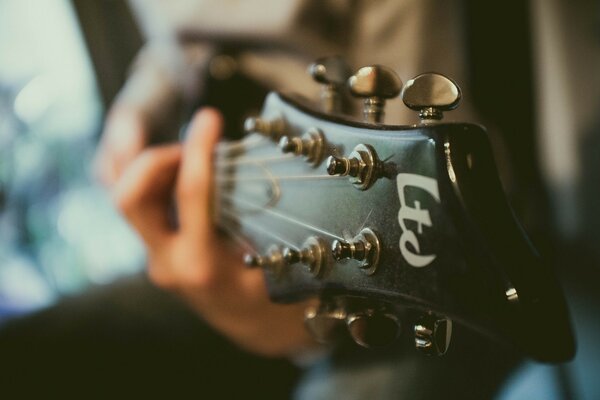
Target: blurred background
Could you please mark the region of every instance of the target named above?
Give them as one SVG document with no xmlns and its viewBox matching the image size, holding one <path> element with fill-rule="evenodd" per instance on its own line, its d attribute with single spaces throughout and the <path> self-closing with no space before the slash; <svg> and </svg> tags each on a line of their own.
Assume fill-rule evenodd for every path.
<svg viewBox="0 0 600 400">
<path fill-rule="evenodd" d="M 102 124 L 105 107 L 82 31 L 73 3 L 67 0 L 36 2 L 13 0 L 2 0 L 0 5 L 0 325 L 6 318 L 49 306 L 62 296 L 78 293 L 92 284 L 106 284 L 118 277 L 140 271 L 143 264 L 143 250 L 137 238 L 116 213 L 105 190 L 96 185 L 91 177 L 91 164 Z M 112 78 L 122 82 L 126 71 L 121 71 L 123 76 Z M 118 2 L 109 2 L 108 7 L 119 7 Z"/>
<path fill-rule="evenodd" d="M 94 288 L 101 287 L 143 271 L 144 253 L 142 245 L 111 205 L 109 195 L 92 178 L 91 167 L 106 111 L 125 80 L 131 61 L 146 38 L 127 1 L 102 1 L 62 0 L 42 1 L 0 0 L 0 327 L 16 317 L 22 317 Z M 576 359 L 564 367 L 525 365 L 502 393 L 505 398 L 526 398 L 535 386 L 557 385 L 544 398 L 600 398 L 600 387 L 597 377 L 600 366 L 600 262 L 600 76 L 600 6 L 598 1 L 576 1 L 577 8 L 558 0 L 530 0 L 531 35 L 537 46 L 530 52 L 535 79 L 510 75 L 504 79 L 531 83 L 536 104 L 535 133 L 509 141 L 507 151 L 515 153 L 513 169 L 536 167 L 533 179 L 542 186 L 524 184 L 512 198 L 518 214 L 543 252 L 553 259 L 571 307 L 579 348 Z M 519 113 L 501 101 L 488 104 L 493 109 Z M 534 190 L 533 203 L 519 207 L 520 195 L 524 197 Z M 471 10 L 485 11 L 472 0 Z"/>
</svg>

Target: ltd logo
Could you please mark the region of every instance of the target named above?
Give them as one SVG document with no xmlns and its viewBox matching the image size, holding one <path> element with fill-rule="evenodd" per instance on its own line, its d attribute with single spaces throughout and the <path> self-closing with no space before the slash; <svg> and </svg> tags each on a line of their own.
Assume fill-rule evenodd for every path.
<svg viewBox="0 0 600 400">
<path fill-rule="evenodd" d="M 397 185 L 400 203 L 400 209 L 398 215 L 399 224 L 402 232 L 399 242 L 401 254 L 410 265 L 418 268 L 427 266 L 436 258 L 436 254 L 421 255 L 419 240 L 417 234 L 421 235 L 423 232 L 423 226 L 432 227 L 432 222 L 429 210 L 421 208 L 421 203 L 416 200 L 410 206 L 406 202 L 406 194 L 405 189 L 408 187 L 414 187 L 426 192 L 430 195 L 439 203 L 440 201 L 437 180 L 427 177 L 415 174 L 402 173 L 397 175 Z M 408 229 L 405 222 L 408 220 L 417 222 L 417 228 L 416 233 L 412 230 Z"/>
</svg>

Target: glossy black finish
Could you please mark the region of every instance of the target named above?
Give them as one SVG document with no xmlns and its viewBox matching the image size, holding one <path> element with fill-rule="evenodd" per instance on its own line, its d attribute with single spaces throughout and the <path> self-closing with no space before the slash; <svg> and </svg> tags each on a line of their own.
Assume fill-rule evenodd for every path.
<svg viewBox="0 0 600 400">
<path fill-rule="evenodd" d="M 325 162 L 315 167 L 297 158 L 246 164 L 228 172 L 237 179 L 236 185 L 227 193 L 235 210 L 240 213 L 239 227 L 261 252 L 280 240 L 299 246 L 311 235 L 319 236 L 330 244 L 337 238 L 350 239 L 364 228 L 370 228 L 378 235 L 381 246 L 379 266 L 374 274 L 369 276 L 361 270 L 359 261 L 350 259 L 335 261 L 332 256 L 317 278 L 305 268 L 289 267 L 265 271 L 270 294 L 275 301 L 289 302 L 316 295 L 365 297 L 398 306 L 402 315 L 417 315 L 421 311 L 431 311 L 513 343 L 535 359 L 546 361 L 565 361 L 573 356 L 575 348 L 568 315 L 561 291 L 552 272 L 535 251 L 513 214 L 502 191 L 486 134 L 482 127 L 471 124 L 444 123 L 426 126 L 389 126 L 349 121 L 342 117 L 329 116 L 316 112 L 298 102 L 271 93 L 266 102 L 262 118 L 283 117 L 286 122 L 286 135 L 299 136 L 309 128 L 317 127 L 324 133 L 326 144 L 326 155 L 347 156 L 357 144 L 370 144 L 384 163 L 380 178 L 366 191 L 357 190 L 345 177 L 327 177 Z M 429 211 L 431 226 L 403 218 L 405 230 L 413 233 L 420 249 L 407 244 L 404 254 L 401 250 L 400 199 L 397 181 L 399 174 L 410 174 L 435 183 L 435 193 L 417 185 L 404 187 L 405 207 Z M 241 157 L 266 160 L 281 152 L 274 144 L 247 148 Z M 406 252 L 421 256 L 436 256 L 429 264 L 420 257 L 421 266 L 413 259 L 410 263 Z M 313 179 L 276 179 L 283 176 L 313 176 Z M 280 197 L 273 202 L 273 193 L 280 190 Z M 264 211 L 255 205 L 267 205 Z"/>
</svg>

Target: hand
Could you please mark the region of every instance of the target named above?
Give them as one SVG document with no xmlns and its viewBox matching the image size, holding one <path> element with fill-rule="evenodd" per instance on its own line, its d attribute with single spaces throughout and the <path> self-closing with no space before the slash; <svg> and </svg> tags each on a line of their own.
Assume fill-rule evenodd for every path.
<svg viewBox="0 0 600 400">
<path fill-rule="evenodd" d="M 112 188 L 128 166 L 143 150 L 147 143 L 148 129 L 140 112 L 128 107 L 116 105 L 110 110 L 95 157 L 93 164 L 94 173 L 105 186 Z"/>
<path fill-rule="evenodd" d="M 150 278 L 157 285 L 180 293 L 207 322 L 244 348 L 265 355 L 281 356 L 294 354 L 314 344 L 303 326 L 303 314 L 306 304 L 282 305 L 272 303 L 268 297 L 262 271 L 249 269 L 242 264 L 240 251 L 228 241 L 217 235 L 211 224 L 210 207 L 212 172 L 212 153 L 222 128 L 221 115 L 214 110 L 206 109 L 196 115 L 190 125 L 186 143 L 145 150 L 127 169 L 118 183 L 115 192 L 116 203 L 124 215 L 139 233 L 147 246 Z M 173 228 L 169 218 L 169 209 L 174 194 L 178 212 L 179 228 Z"/>
</svg>

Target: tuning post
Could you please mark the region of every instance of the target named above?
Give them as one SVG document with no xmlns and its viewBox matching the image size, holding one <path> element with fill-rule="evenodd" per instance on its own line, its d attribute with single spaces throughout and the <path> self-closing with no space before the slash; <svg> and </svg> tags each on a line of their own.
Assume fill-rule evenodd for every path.
<svg viewBox="0 0 600 400">
<path fill-rule="evenodd" d="M 312 305 L 305 310 L 304 321 L 306 327 L 309 332 L 318 343 L 329 344 L 335 342 L 344 335 L 345 322 L 347 317 L 347 312 L 344 305 L 340 304 L 332 299 L 321 299 L 319 306 Z"/>
<path fill-rule="evenodd" d="M 294 154 L 305 157 L 307 162 L 315 166 L 319 164 L 323 158 L 324 148 L 324 137 L 321 131 L 316 128 L 311 128 L 300 137 L 282 136 L 279 142 L 279 146 L 284 154 Z"/>
<path fill-rule="evenodd" d="M 272 245 L 267 251 L 264 255 L 246 253 L 243 258 L 244 264 L 250 268 L 259 268 L 268 269 L 273 271 L 279 273 L 284 264 L 284 260 L 282 252 L 280 247 L 276 245 Z"/>
<path fill-rule="evenodd" d="M 334 176 L 349 176 L 351 183 L 357 188 L 361 190 L 366 190 L 371 187 L 378 178 L 382 176 L 383 168 L 383 164 L 380 160 L 375 150 L 372 146 L 364 144 L 359 144 L 353 150 L 351 154 L 347 157 L 342 157 L 330 156 L 327 161 L 327 174 Z"/>
<path fill-rule="evenodd" d="M 322 273 L 327 260 L 327 255 L 325 243 L 322 239 L 312 236 L 307 239 L 299 250 L 293 249 L 289 247 L 283 248 L 282 255 L 284 261 L 287 265 L 291 265 L 301 263 L 307 266 L 311 274 L 316 277 Z"/>
<path fill-rule="evenodd" d="M 275 142 L 279 141 L 283 134 L 285 129 L 285 124 L 282 118 L 277 118 L 269 120 L 259 117 L 247 117 L 244 123 L 244 131 L 248 134 L 253 133 L 257 133 L 270 139 Z"/>
<path fill-rule="evenodd" d="M 250 268 L 257 268 L 262 267 L 265 263 L 265 261 L 263 257 L 257 254 L 246 253 L 243 257 L 243 261 L 246 266 Z"/>
<path fill-rule="evenodd" d="M 422 124 L 428 124 L 437 122 L 443 118 L 443 112 L 457 108 L 461 99 L 461 91 L 459 86 L 451 79 L 441 74 L 435 73 L 424 73 L 408 81 L 404 87 L 401 96 L 403 101 L 408 108 L 419 112 L 419 117 Z"/>
<path fill-rule="evenodd" d="M 349 78 L 348 82 L 351 94 L 357 97 L 364 99 L 363 113 L 365 121 L 372 123 L 379 123 L 383 121 L 384 109 L 385 103 L 387 99 L 393 98 L 399 95 L 402 87 L 402 82 L 395 72 L 389 68 L 379 65 L 361 67 L 354 75 Z"/>
<path fill-rule="evenodd" d="M 394 342 L 398 337 L 400 333 L 400 322 L 395 315 L 380 308 L 368 308 L 361 311 L 349 314 L 346 319 L 346 323 L 348 331 L 353 340 L 359 345 L 366 348 L 386 346 Z"/>
<path fill-rule="evenodd" d="M 418 322 L 414 325 L 415 343 L 416 349 L 428 355 L 435 355 L 440 356 L 446 353 L 450 345 L 452 330 L 452 321 L 447 318 L 437 316 L 433 314 L 426 314 L 420 318 Z"/>
<path fill-rule="evenodd" d="M 351 70 L 349 66 L 342 57 L 338 56 L 320 58 L 309 66 L 308 71 L 314 80 L 321 85 L 321 107 L 323 111 L 328 113 L 341 111 L 341 91 L 351 74 Z"/>
<path fill-rule="evenodd" d="M 376 272 L 379 262 L 381 246 L 377 236 L 370 228 L 364 228 L 360 233 L 351 240 L 335 240 L 331 247 L 333 258 L 337 261 L 345 259 L 353 259 L 362 262 L 361 267 L 365 274 L 372 275 Z"/>
</svg>

